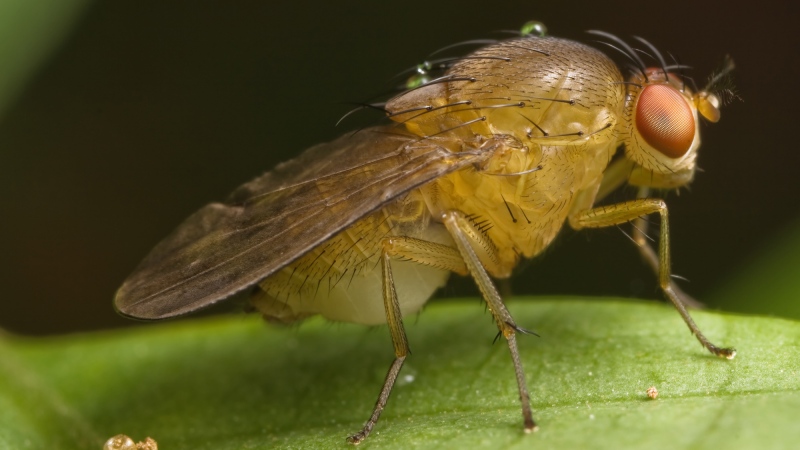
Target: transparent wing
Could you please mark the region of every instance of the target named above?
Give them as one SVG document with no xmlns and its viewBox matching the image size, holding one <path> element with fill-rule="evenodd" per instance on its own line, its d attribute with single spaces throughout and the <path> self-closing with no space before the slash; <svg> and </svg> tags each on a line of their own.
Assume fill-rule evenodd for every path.
<svg viewBox="0 0 800 450">
<path fill-rule="evenodd" d="M 333 235 L 410 190 L 442 175 L 483 159 L 480 152 L 452 152 L 454 141 L 434 138 L 422 139 L 397 127 L 377 127 L 364 130 L 309 149 L 301 155 L 237 189 L 225 203 L 212 203 L 197 211 L 154 248 L 117 292 L 114 303 L 121 314 L 142 319 L 160 319 L 187 313 L 214 303 L 256 283 L 290 263 Z"/>
</svg>

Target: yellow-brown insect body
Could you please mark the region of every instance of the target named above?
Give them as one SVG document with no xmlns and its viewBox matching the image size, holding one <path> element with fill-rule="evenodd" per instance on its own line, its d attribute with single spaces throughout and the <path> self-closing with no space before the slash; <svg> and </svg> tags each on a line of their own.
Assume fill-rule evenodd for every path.
<svg viewBox="0 0 800 450">
<path fill-rule="evenodd" d="M 369 324 L 384 323 L 386 318 L 380 299 L 381 277 L 377 263 L 382 239 L 396 234 L 453 245 L 438 219 L 444 211 L 457 209 L 474 218 L 495 248 L 479 253 L 488 272 L 499 279 L 509 276 L 521 257 L 531 258 L 541 252 L 554 238 L 578 201 L 583 208 L 591 205 L 605 169 L 619 143 L 614 130 L 624 111 L 625 89 L 617 66 L 601 52 L 574 41 L 552 38 L 528 38 L 503 42 L 478 51 L 449 69 L 441 83 L 433 83 L 397 96 L 386 105 L 391 117 L 422 138 L 434 136 L 452 152 L 462 151 L 464 143 L 503 139 L 504 144 L 478 167 L 470 166 L 438 178 L 361 221 L 261 283 L 261 290 L 252 301 L 267 318 L 286 323 L 319 313 L 329 319 Z M 402 314 L 415 313 L 447 278 L 445 270 L 397 260 L 393 264 Z"/>
<path fill-rule="evenodd" d="M 473 123 L 451 131 L 467 139 L 479 135 L 487 139 L 499 135 L 508 135 L 516 144 L 496 153 L 482 170 L 463 169 L 436 180 L 424 192 L 435 192 L 426 196 L 434 216 L 449 209 L 458 209 L 492 225 L 486 232 L 498 248 L 498 264 L 483 261 L 490 273 L 498 278 L 508 276 L 520 257 L 534 257 L 552 241 L 578 199 L 591 203 L 604 171 L 618 144 L 614 126 L 623 119 L 625 92 L 622 76 L 614 63 L 601 52 L 578 42 L 563 39 L 532 37 L 507 41 L 478 51 L 453 66 L 444 77 L 458 80 L 425 86 L 409 94 L 399 96 L 387 105 L 390 112 L 410 110 L 429 104 L 438 110 L 404 113 L 392 117 L 413 132 L 425 136 L 434 135 L 462 123 Z M 523 173 L 538 166 L 542 169 L 531 173 Z"/>
<path fill-rule="evenodd" d="M 259 284 L 259 288 L 251 298 L 251 302 L 268 320 L 283 323 L 290 323 L 319 313 L 330 320 L 374 325 L 387 322 L 384 306 L 381 300 L 382 278 L 378 264 L 383 240 L 390 236 L 404 236 L 453 245 L 442 224 L 433 223 L 419 191 L 413 191 L 405 197 L 363 219 Z M 399 295 L 403 315 L 415 313 L 447 279 L 450 272 L 439 268 L 423 266 L 412 261 L 393 261 L 392 266 Z"/>
<path fill-rule="evenodd" d="M 612 227 L 634 221 L 632 240 L 656 276 L 663 294 L 672 302 L 697 340 L 714 355 L 732 359 L 736 349 L 716 346 L 703 335 L 685 308 L 688 297 L 671 280 L 668 209 L 665 200 L 649 197 L 649 187 L 674 188 L 692 181 L 699 144 L 698 115 L 717 122 L 719 99 L 709 87 L 694 95 L 650 43 L 636 37 L 658 59 L 659 69 L 647 68 L 635 49 L 611 34 L 595 31 L 635 63 L 637 72 L 626 83 L 614 63 L 599 51 L 573 41 L 532 35 L 492 44 L 452 63 L 440 79 L 429 79 L 390 100 L 383 108 L 395 124 L 368 128 L 315 147 L 238 188 L 224 203 L 211 203 L 195 213 L 155 247 L 117 292 L 115 303 L 121 313 L 140 319 L 162 319 L 196 311 L 245 289 L 252 289 L 252 303 L 268 320 L 287 323 L 318 315 L 337 321 L 371 324 L 387 323 L 395 355 L 371 415 L 360 431 L 347 439 L 360 444 L 376 425 L 410 350 L 402 318 L 417 312 L 452 272 L 473 277 L 512 356 L 526 433 L 536 429 L 515 334 L 527 331 L 517 325 L 491 279 L 509 276 L 522 257 L 534 257 L 547 247 L 567 221 L 573 229 Z M 625 183 L 641 186 L 637 198 L 602 206 L 594 204 Z M 647 241 L 645 216 L 657 214 L 661 218 L 657 250 Z M 732 61 L 709 85 L 732 69 Z M 620 145 L 625 147 L 624 155 L 613 156 Z"/>
</svg>

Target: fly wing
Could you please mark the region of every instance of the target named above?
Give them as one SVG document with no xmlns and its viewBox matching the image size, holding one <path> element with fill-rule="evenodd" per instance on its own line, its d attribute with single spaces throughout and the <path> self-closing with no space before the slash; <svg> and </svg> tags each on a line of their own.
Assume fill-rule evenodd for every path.
<svg viewBox="0 0 800 450">
<path fill-rule="evenodd" d="M 481 152 L 453 152 L 454 140 L 431 138 L 422 139 L 396 127 L 375 127 L 309 149 L 297 158 L 278 166 L 273 170 L 238 188 L 225 203 L 212 203 L 197 211 L 152 250 L 116 293 L 115 304 L 121 314 L 142 319 L 160 319 L 183 314 L 208 306 L 256 283 L 272 274 L 356 221 L 412 189 L 440 176 L 483 159 Z"/>
</svg>

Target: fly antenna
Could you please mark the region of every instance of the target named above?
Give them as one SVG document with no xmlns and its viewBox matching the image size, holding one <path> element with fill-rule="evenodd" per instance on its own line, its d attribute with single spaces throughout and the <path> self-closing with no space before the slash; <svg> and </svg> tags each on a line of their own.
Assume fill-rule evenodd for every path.
<svg viewBox="0 0 800 450">
<path fill-rule="evenodd" d="M 724 79 L 729 76 L 734 69 L 735 68 L 735 64 L 732 58 L 726 54 L 722 69 L 714 73 L 710 78 L 704 89 L 707 91 L 714 88 L 712 87 Z"/>
</svg>

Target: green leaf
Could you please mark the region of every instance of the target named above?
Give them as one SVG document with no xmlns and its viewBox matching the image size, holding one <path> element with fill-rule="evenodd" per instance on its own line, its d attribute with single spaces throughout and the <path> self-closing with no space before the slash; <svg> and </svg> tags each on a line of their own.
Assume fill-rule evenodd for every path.
<svg viewBox="0 0 800 450">
<path fill-rule="evenodd" d="M 749 258 L 747 264 L 731 277 L 730 281 L 722 284 L 722 288 L 706 298 L 711 304 L 723 305 L 726 310 L 747 313 L 767 314 L 796 319 L 800 319 L 800 279 L 797 268 L 800 267 L 800 222 L 796 222 L 777 236 L 772 238 L 772 242 L 752 258 Z"/>
<path fill-rule="evenodd" d="M 360 448 L 668 448 L 706 448 L 745 449 L 790 448 L 800 442 L 797 414 L 800 409 L 800 324 L 788 320 L 694 312 L 698 324 L 716 344 L 737 346 L 739 353 L 734 361 L 719 359 L 703 351 L 676 313 L 666 305 L 643 302 L 515 299 L 509 306 L 520 326 L 534 329 L 542 337 L 520 336 L 519 342 L 540 432 L 525 436 L 510 358 L 502 339 L 493 345 L 496 328 L 479 300 L 435 304 L 405 322 L 412 350 L 388 406 L 373 433 Z M 0 342 L 0 448 L 100 449 L 105 439 L 122 432 L 139 441 L 150 435 L 165 449 L 348 448 L 344 437 L 357 430 L 368 416 L 393 355 L 387 330 L 312 320 L 297 328 L 280 329 L 264 325 L 257 317 L 226 317 L 143 326 L 128 330 L 40 339 L 3 338 Z M 657 400 L 649 399 L 645 392 L 653 385 L 660 391 Z"/>
<path fill-rule="evenodd" d="M 0 59 L 2 66 L 0 73 L 0 116 L 15 99 L 26 81 L 64 38 L 72 26 L 80 17 L 90 0 L 3 0 L 0 4 Z"/>
</svg>

